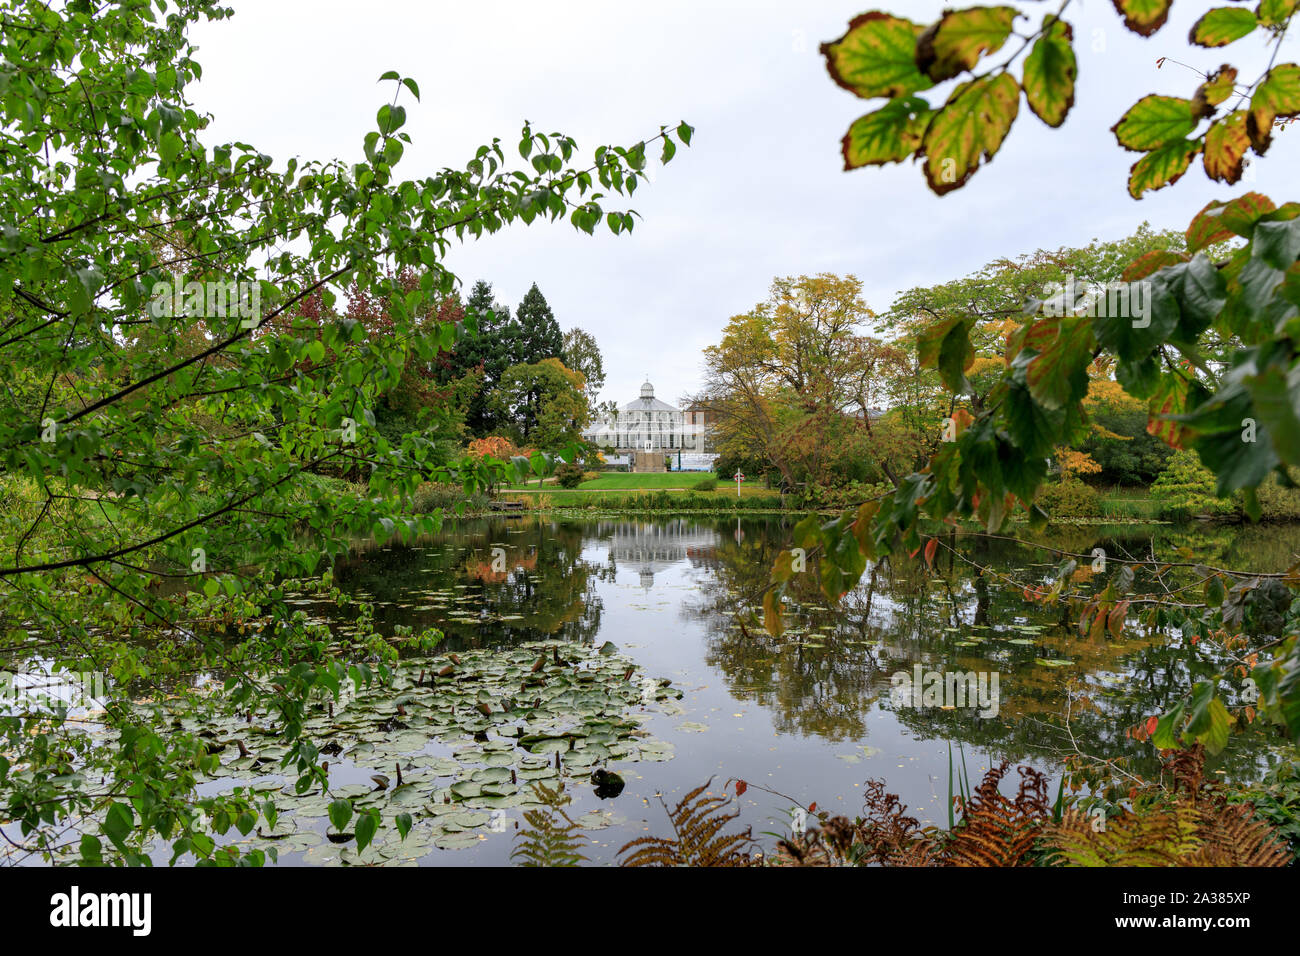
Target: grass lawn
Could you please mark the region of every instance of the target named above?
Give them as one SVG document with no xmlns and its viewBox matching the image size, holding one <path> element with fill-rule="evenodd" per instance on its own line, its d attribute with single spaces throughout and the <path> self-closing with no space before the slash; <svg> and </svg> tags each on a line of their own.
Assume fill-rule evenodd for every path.
<svg viewBox="0 0 1300 956">
<path fill-rule="evenodd" d="M 673 488 L 687 490 L 691 489 L 698 483 L 714 475 L 710 472 L 671 472 L 667 473 L 613 473 L 603 474 L 599 478 L 582 483 L 579 488 L 583 490 L 656 490 Z"/>
</svg>

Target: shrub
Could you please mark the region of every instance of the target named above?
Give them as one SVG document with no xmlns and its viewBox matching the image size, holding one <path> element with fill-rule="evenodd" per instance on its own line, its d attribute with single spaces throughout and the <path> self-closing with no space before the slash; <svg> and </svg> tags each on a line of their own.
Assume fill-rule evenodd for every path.
<svg viewBox="0 0 1300 956">
<path fill-rule="evenodd" d="M 1068 477 L 1045 485 L 1041 488 L 1035 501 L 1041 507 L 1051 516 L 1055 518 L 1094 517 L 1100 514 L 1100 498 L 1096 490 L 1078 479 Z"/>
<path fill-rule="evenodd" d="M 1284 488 L 1275 474 L 1271 474 L 1258 488 L 1257 495 L 1263 520 L 1290 521 L 1300 519 L 1300 488 Z"/>
<path fill-rule="evenodd" d="M 416 514 L 429 514 L 437 510 L 452 511 L 459 503 L 464 502 L 467 510 L 473 512 L 487 510 L 488 497 L 480 491 L 467 495 L 462 486 L 451 484 L 439 484 L 427 482 L 420 485 L 411 498 L 411 513 Z"/>
<path fill-rule="evenodd" d="M 718 486 L 718 479 L 715 477 L 709 477 L 698 482 L 691 487 L 693 491 L 710 492 L 716 490 Z"/>
<path fill-rule="evenodd" d="M 560 486 L 567 489 L 577 488 L 586 478 L 586 474 L 581 466 L 573 463 L 565 463 L 558 466 L 555 470 L 557 481 Z"/>
<path fill-rule="evenodd" d="M 1203 465 L 1194 451 L 1182 450 L 1175 453 L 1151 487 L 1152 497 L 1158 500 L 1161 506 L 1161 517 L 1172 521 L 1204 514 L 1219 516 L 1230 515 L 1237 511 L 1233 500 L 1220 498 L 1215 495 L 1215 475 Z"/>
</svg>

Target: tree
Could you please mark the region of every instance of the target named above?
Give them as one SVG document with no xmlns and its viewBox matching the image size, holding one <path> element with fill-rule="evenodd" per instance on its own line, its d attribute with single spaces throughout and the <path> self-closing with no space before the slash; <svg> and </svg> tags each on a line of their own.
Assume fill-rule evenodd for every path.
<svg viewBox="0 0 1300 956">
<path fill-rule="evenodd" d="M 449 376 L 457 377 L 472 373 L 479 377 L 478 387 L 467 408 L 466 423 L 471 434 L 484 438 L 501 424 L 493 416 L 492 394 L 498 387 L 506 369 L 517 363 L 522 343 L 520 325 L 511 318 L 509 307 L 495 303 L 491 284 L 482 279 L 475 283 L 465 304 L 465 313 L 473 318 L 476 332 L 463 338 L 456 344 Z"/>
<path fill-rule="evenodd" d="M 514 364 L 532 365 L 550 358 L 560 358 L 564 348 L 563 336 L 549 306 L 535 282 L 525 295 L 516 312 L 516 320 L 518 324 L 518 346 L 513 355 Z"/>
<path fill-rule="evenodd" d="M 564 334 L 561 359 L 566 367 L 579 373 L 583 378 L 593 420 L 600 416 L 601 409 L 597 406 L 597 398 L 606 380 L 601 352 L 594 336 L 580 328 L 574 328 Z"/>
<path fill-rule="evenodd" d="M 581 375 L 566 368 L 557 358 L 548 358 L 534 364 L 513 366 L 503 375 L 500 387 L 494 398 L 497 418 L 510 422 L 510 429 L 519 444 L 529 444 L 542 448 L 559 450 L 580 440 L 581 431 L 591 420 Z"/>
<path fill-rule="evenodd" d="M 99 4 L 0 0 L 0 354 L 0 473 L 8 504 L 0 519 L 1 648 L 23 656 L 29 628 L 55 669 L 104 674 L 109 682 L 102 716 L 114 742 L 108 747 L 55 710 L 0 716 L 0 789 L 9 840 L 32 854 L 84 862 L 148 865 L 150 850 L 165 840 L 177 860 L 261 864 L 264 854 L 212 836 L 274 824 L 274 802 L 242 788 L 201 795 L 198 784 L 219 760 L 176 709 L 205 720 L 246 715 L 274 731 L 299 790 L 330 785 L 316 742 L 303 730 L 319 695 L 337 696 L 343 683 L 383 680 L 400 647 L 428 648 L 437 635 L 330 634 L 285 603 L 285 586 L 311 587 L 334 597 L 331 564 L 358 537 L 408 537 L 437 528 L 438 515 L 410 517 L 404 504 L 423 481 L 455 481 L 469 490 L 507 472 L 506 466 L 466 458 L 441 466 L 438 447 L 419 431 L 388 438 L 375 428 L 375 410 L 414 361 L 424 367 L 456 344 L 457 324 L 424 317 L 451 296 L 458 281 L 441 263 L 452 241 L 492 235 L 507 224 L 566 216 L 582 232 L 628 229 L 630 212 L 604 209 L 596 197 L 630 193 L 642 177 L 650 142 L 600 147 L 587 163 L 570 136 L 521 130 L 521 170 L 494 139 L 457 166 L 401 180 L 407 106 L 421 95 L 416 80 L 393 72 L 358 163 L 293 158 L 281 163 L 242 142 L 207 145 L 202 135 L 210 120 L 187 97 L 200 69 L 189 35 L 194 23 L 231 15 L 213 0 L 175 0 L 163 18 L 148 0 Z M 331 313 L 339 292 L 355 285 L 368 299 L 385 303 L 390 325 L 372 336 L 361 321 Z M 320 481 L 316 471 L 335 466 L 363 469 L 364 490 Z M 372 807 L 356 830 L 358 847 L 380 819 Z M 225 677 L 216 687 L 195 691 L 199 674 Z M 689 141 L 685 124 L 654 139 Z M 419 270 L 414 289 L 403 286 L 403 270 Z"/>
<path fill-rule="evenodd" d="M 825 483 L 848 478 L 842 472 L 847 441 L 858 432 L 870 438 L 877 403 L 884 398 L 883 380 L 902 369 L 906 354 L 860 332 L 873 313 L 861 299 L 861 283 L 857 278 L 821 274 L 774 280 L 768 300 L 727 323 L 720 344 L 705 349 L 705 387 L 691 405 L 712 412 L 716 422 L 715 445 L 728 460 L 762 459 L 780 473 L 783 484 L 791 489 L 809 483 Z"/>
</svg>

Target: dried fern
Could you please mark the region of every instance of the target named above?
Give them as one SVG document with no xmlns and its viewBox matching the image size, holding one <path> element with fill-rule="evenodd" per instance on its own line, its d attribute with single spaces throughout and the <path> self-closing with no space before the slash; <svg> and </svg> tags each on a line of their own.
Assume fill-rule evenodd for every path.
<svg viewBox="0 0 1300 956">
<path fill-rule="evenodd" d="M 1071 808 L 1050 835 L 1061 864 L 1072 866 L 1177 866 L 1181 867 L 1222 866 L 1279 867 L 1289 865 L 1291 855 L 1270 824 L 1253 816 L 1250 807 L 1203 800 L 1194 804 L 1187 796 L 1170 805 L 1140 813 L 1127 812 L 1106 821 L 1104 828 L 1095 828 L 1091 818 Z"/>
<path fill-rule="evenodd" d="M 524 817 L 526 825 L 517 836 L 517 845 L 510 856 L 512 860 L 521 860 L 520 865 L 538 867 L 574 867 L 588 859 L 580 851 L 586 843 L 581 826 L 569 817 L 565 809 L 573 799 L 564 792 L 563 783 L 553 789 L 537 781 L 533 788 L 539 802 L 543 803 L 545 808 L 526 811 Z"/>
<path fill-rule="evenodd" d="M 728 798 L 706 795 L 705 791 L 713 784 L 711 780 L 691 791 L 670 812 L 660 796 L 660 801 L 668 815 L 675 836 L 671 839 L 656 837 L 642 837 L 625 844 L 619 851 L 622 866 L 682 866 L 715 867 L 748 866 L 751 862 L 748 850 L 754 842 L 750 827 L 739 833 L 725 833 L 723 829 L 740 815 L 739 810 L 727 814 L 724 809 L 730 802 Z"/>
<path fill-rule="evenodd" d="M 963 808 L 962 818 L 944 849 L 944 864 L 954 866 L 997 867 L 1034 865 L 1039 861 L 1034 851 L 1050 815 L 1046 777 L 1035 769 L 1023 766 L 1018 768 L 1021 779 L 1015 800 L 1007 799 L 998 788 L 1010 765 L 1005 760 L 998 767 L 990 769 Z"/>
</svg>

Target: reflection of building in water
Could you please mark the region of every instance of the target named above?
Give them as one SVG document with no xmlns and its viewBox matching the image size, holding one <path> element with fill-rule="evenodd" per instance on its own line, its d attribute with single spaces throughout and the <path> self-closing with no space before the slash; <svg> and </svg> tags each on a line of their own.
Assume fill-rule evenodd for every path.
<svg viewBox="0 0 1300 956">
<path fill-rule="evenodd" d="M 654 575 L 677 564 L 705 557 L 713 553 L 718 537 L 716 531 L 687 518 L 651 523 L 629 522 L 599 522 L 597 533 L 602 538 L 608 537 L 610 544 L 609 558 L 616 569 L 632 570 L 639 574 L 641 586 L 648 590 L 654 586 Z"/>
</svg>

